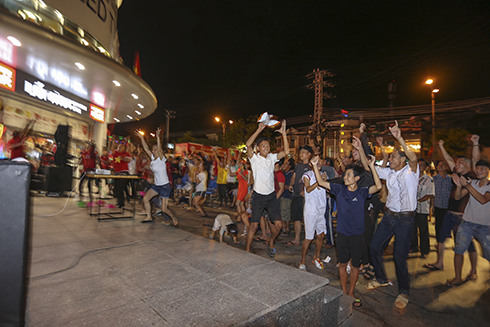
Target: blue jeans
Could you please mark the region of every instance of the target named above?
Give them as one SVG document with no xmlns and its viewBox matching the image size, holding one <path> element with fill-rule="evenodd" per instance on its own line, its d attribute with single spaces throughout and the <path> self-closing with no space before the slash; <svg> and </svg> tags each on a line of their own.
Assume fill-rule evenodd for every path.
<svg viewBox="0 0 490 327">
<path fill-rule="evenodd" d="M 463 255 L 467 251 L 469 247 L 472 243 L 472 239 L 475 238 L 481 243 L 483 251 L 483 257 L 490 262 L 490 226 L 478 224 L 462 220 L 458 228 L 456 236 L 456 242 L 454 252 L 457 254 Z"/>
<path fill-rule="evenodd" d="M 395 236 L 393 260 L 394 260 L 399 288 L 399 293 L 409 295 L 410 293 L 410 283 L 407 264 L 407 258 L 409 253 L 413 230 L 414 218 L 414 214 L 397 213 L 387 210 L 377 228 L 370 245 L 371 258 L 375 271 L 377 281 L 381 283 L 387 283 L 388 281 L 384 267 L 383 260 L 383 255 L 384 251 L 390 242 L 393 236 Z"/>
</svg>

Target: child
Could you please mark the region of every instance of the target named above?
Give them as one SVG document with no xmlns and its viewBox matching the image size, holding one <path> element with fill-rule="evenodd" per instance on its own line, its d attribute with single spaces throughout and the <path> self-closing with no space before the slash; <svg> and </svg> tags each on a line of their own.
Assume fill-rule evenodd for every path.
<svg viewBox="0 0 490 327">
<path fill-rule="evenodd" d="M 278 131 L 282 136 L 284 144 L 284 150 L 276 154 L 270 153 L 270 146 L 269 141 L 265 138 L 261 138 L 257 140 L 257 145 L 258 153 L 254 153 L 253 144 L 257 137 L 264 129 L 266 125 L 260 122 L 258 128 L 254 133 L 246 142 L 248 157 L 251 163 L 254 180 L 251 226 L 247 236 L 246 252 L 250 252 L 252 243 L 260 221 L 264 209 L 267 209 L 271 222 L 271 236 L 268 241 L 269 245 L 268 253 L 269 257 L 274 258 L 275 254 L 274 242 L 281 230 L 282 226 L 282 221 L 280 211 L 280 202 L 276 195 L 274 187 L 274 164 L 289 153 L 289 146 L 286 131 L 286 121 L 283 120 L 281 127 Z"/>
<path fill-rule="evenodd" d="M 225 232 L 231 235 L 232 235 L 235 244 L 239 243 L 237 240 L 237 236 L 238 230 L 236 225 L 234 224 L 229 215 L 225 214 L 218 214 L 214 220 L 214 224 L 212 228 L 212 231 L 209 236 L 210 239 L 213 239 L 215 235 L 215 231 L 216 233 L 219 229 L 219 239 L 220 243 L 223 243 L 223 235 Z"/>
<path fill-rule="evenodd" d="M 303 215 L 304 217 L 305 239 L 302 246 L 302 254 L 299 269 L 306 271 L 306 255 L 309 247 L 316 233 L 317 237 L 315 254 L 312 261 L 314 262 L 317 268 L 324 269 L 320 256 L 326 231 L 326 225 L 324 215 L 326 208 L 326 192 L 324 188 L 318 187 L 317 178 L 322 179 L 321 175 L 317 176 L 312 170 L 308 170 L 301 177 L 304 187 L 305 202 Z M 317 170 L 321 168 L 321 164 L 319 160 L 315 163 L 311 162 L 311 164 L 315 166 Z"/>
<path fill-rule="evenodd" d="M 354 297 L 354 289 L 357 282 L 363 251 L 365 245 L 364 234 L 364 204 L 369 195 L 378 191 L 383 187 L 374 167 L 375 157 L 370 155 L 369 166 L 371 170 L 375 184 L 368 188 L 366 187 L 359 188 L 357 183 L 364 171 L 361 167 L 355 166 L 348 166 L 343 177 L 344 185 L 334 184 L 322 180 L 317 165 L 319 160 L 317 156 L 311 160 L 317 180 L 319 185 L 329 190 L 331 194 L 335 195 L 337 200 L 337 247 L 339 266 L 339 275 L 342 289 L 345 294 Z M 365 154 L 359 139 L 354 136 L 353 146 L 358 150 L 360 155 L 365 158 Z M 350 259 L 352 268 L 351 268 L 349 289 L 347 289 L 347 265 Z M 359 307 L 363 304 L 357 298 L 353 304 L 355 307 Z"/>
</svg>

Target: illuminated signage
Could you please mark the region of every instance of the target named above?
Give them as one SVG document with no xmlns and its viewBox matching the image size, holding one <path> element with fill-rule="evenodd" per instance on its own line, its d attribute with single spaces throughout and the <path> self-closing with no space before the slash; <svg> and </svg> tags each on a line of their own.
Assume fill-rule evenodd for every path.
<svg viewBox="0 0 490 327">
<path fill-rule="evenodd" d="M 89 117 L 98 122 L 104 123 L 105 121 L 105 110 L 92 104 L 91 103 L 90 108 Z"/>
<path fill-rule="evenodd" d="M 45 89 L 45 84 L 39 81 L 32 83 L 26 80 L 24 82 L 24 92 L 31 96 L 52 104 L 72 111 L 79 114 L 82 114 L 82 111 L 87 111 L 87 106 L 82 104 L 62 95 L 56 90 L 49 90 Z"/>
<path fill-rule="evenodd" d="M 0 87 L 4 88 L 11 91 L 15 91 L 15 83 L 16 73 L 15 69 L 12 68 L 8 66 L 4 65 L 0 63 Z"/>
<path fill-rule="evenodd" d="M 83 116 L 89 116 L 88 110 L 90 103 L 70 93 L 57 88 L 50 84 L 39 80 L 38 78 L 21 71 L 17 71 L 16 82 L 15 81 L 16 88 L 16 92 L 36 99 L 41 101 Z"/>
<path fill-rule="evenodd" d="M 0 38 L 0 61 L 10 65 L 15 66 L 16 51 L 16 47 L 9 41 L 6 39 Z"/>
</svg>

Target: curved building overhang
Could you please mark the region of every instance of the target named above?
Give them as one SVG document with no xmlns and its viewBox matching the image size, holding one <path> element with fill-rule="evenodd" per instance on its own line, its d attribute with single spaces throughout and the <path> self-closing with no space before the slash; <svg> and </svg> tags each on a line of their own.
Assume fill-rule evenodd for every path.
<svg viewBox="0 0 490 327">
<path fill-rule="evenodd" d="M 128 122 L 140 120 L 152 114 L 157 109 L 157 99 L 152 89 L 144 80 L 129 69 L 106 56 L 60 35 L 17 17 L 8 12 L 0 11 L 0 61 L 16 69 L 24 72 L 51 84 L 105 109 L 106 123 Z M 15 37 L 22 44 L 19 46 L 4 46 L 9 36 Z M 5 58 L 10 58 L 12 62 L 8 62 Z M 79 69 L 81 63 L 85 69 Z"/>
</svg>

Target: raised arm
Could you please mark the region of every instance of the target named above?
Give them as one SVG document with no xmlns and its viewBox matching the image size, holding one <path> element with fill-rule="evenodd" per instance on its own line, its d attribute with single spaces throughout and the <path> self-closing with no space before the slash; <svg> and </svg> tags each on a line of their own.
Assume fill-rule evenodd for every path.
<svg viewBox="0 0 490 327">
<path fill-rule="evenodd" d="M 438 145 L 439 145 L 439 149 L 441 153 L 443 158 L 446 162 L 447 163 L 450 170 L 451 171 L 453 171 L 455 164 L 454 160 L 453 159 L 447 152 L 444 147 L 444 142 L 443 140 L 439 140 Z"/>
<path fill-rule="evenodd" d="M 369 158 L 369 166 L 372 173 L 374 182 L 375 184 L 370 187 L 369 190 L 369 194 L 372 194 L 377 192 L 381 190 L 382 186 L 382 184 L 377 172 L 375 168 L 375 157 L 372 155 L 370 155 Z"/>
<path fill-rule="evenodd" d="M 157 154 L 160 159 L 163 159 L 164 155 L 164 154 L 161 143 L 160 136 L 161 132 L 161 128 L 159 126 L 156 131 L 157 145 Z"/>
<path fill-rule="evenodd" d="M 480 160 L 481 156 L 479 144 L 479 139 L 481 138 L 477 135 L 475 134 L 471 136 L 472 146 L 472 163 L 473 171 L 476 171 L 476 163 Z"/>
<path fill-rule="evenodd" d="M 412 171 L 416 172 L 418 168 L 417 161 L 417 157 L 413 151 L 407 146 L 401 134 L 401 131 L 398 125 L 398 123 L 395 119 L 395 126 L 391 127 L 389 127 L 389 129 L 395 139 L 399 142 L 405 153 L 406 154 L 409 161 L 409 165 Z"/>
<path fill-rule="evenodd" d="M 361 141 L 357 137 L 353 136 L 353 140 L 352 144 L 354 148 L 358 150 L 362 165 L 366 171 L 370 171 L 370 168 L 369 163 L 363 148 Z"/>
<path fill-rule="evenodd" d="M 152 152 L 151 154 L 151 152 L 142 134 L 141 134 L 139 129 L 138 129 L 134 131 L 135 135 L 139 137 L 143 148 L 144 150 L 151 159 Z"/>
<path fill-rule="evenodd" d="M 321 175 L 317 165 L 318 165 L 319 158 L 318 156 L 314 156 L 310 161 L 313 167 L 313 171 L 314 171 L 317 182 L 317 184 L 329 190 L 330 190 L 330 184 L 328 181 L 324 181 Z"/>
<path fill-rule="evenodd" d="M 376 139 L 378 146 L 379 146 L 382 153 L 383 158 L 383 162 L 381 166 L 383 168 L 387 167 L 388 161 L 388 154 L 387 154 L 385 149 L 383 137 L 379 136 Z"/>
<path fill-rule="evenodd" d="M 250 160 L 251 157 L 252 159 L 253 153 L 253 144 L 259 134 L 263 131 L 266 126 L 265 124 L 261 123 L 259 123 L 257 130 L 253 133 L 247 141 L 246 143 L 247 149 L 247 154 Z"/>
<path fill-rule="evenodd" d="M 282 135 L 283 139 L 284 147 L 283 151 L 279 152 L 277 155 L 277 159 L 279 160 L 288 155 L 289 153 L 289 145 L 287 137 L 286 128 L 286 120 L 283 120 L 280 129 L 276 130 L 276 132 L 278 132 Z"/>
</svg>

